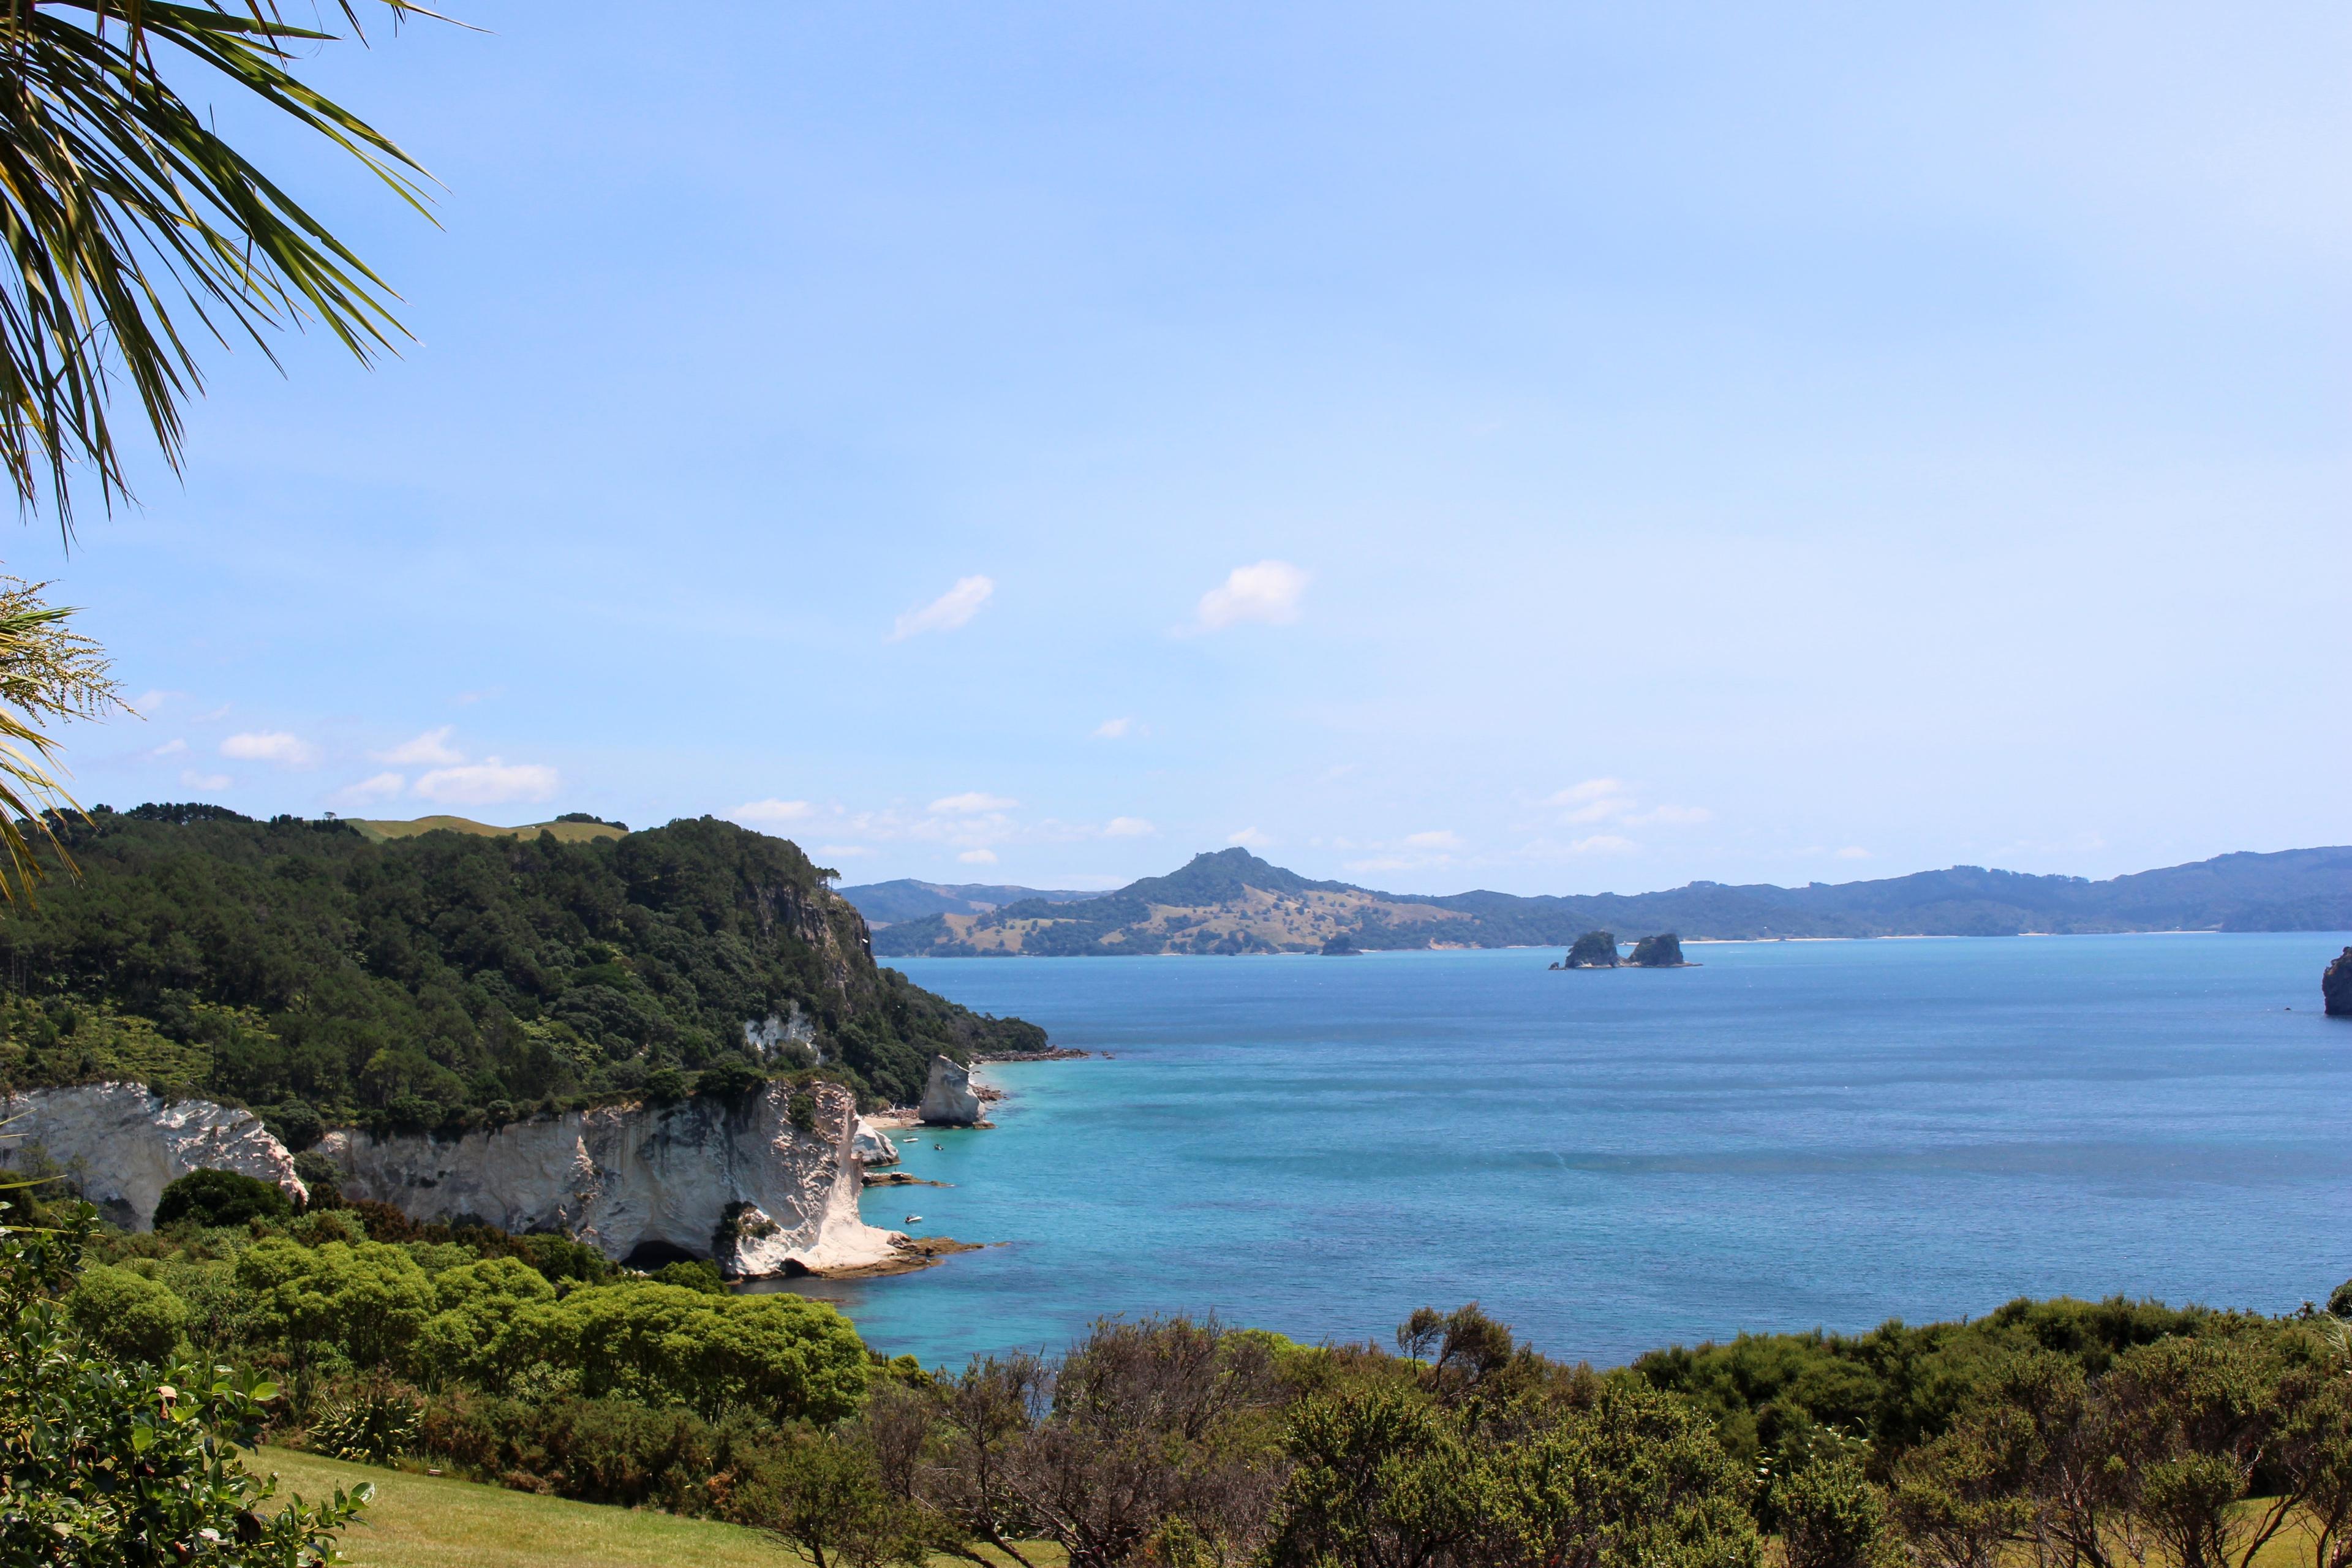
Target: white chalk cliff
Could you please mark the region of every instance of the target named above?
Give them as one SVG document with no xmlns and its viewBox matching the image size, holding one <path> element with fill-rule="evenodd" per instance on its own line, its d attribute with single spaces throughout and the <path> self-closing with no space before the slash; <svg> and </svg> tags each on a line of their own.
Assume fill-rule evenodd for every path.
<svg viewBox="0 0 2352 1568">
<path fill-rule="evenodd" d="M 871 1267 L 897 1260 L 898 1234 L 865 1225 L 859 1216 L 858 1121 L 852 1095 L 831 1084 L 808 1089 L 815 1110 L 805 1131 L 791 1122 L 792 1087 L 775 1084 L 728 1102 L 703 1098 L 662 1107 L 624 1103 L 467 1134 L 454 1141 L 336 1131 L 318 1149 L 337 1167 L 344 1197 L 384 1202 L 422 1221 L 476 1217 L 510 1231 L 562 1230 L 622 1260 L 643 1249 L 713 1258 L 726 1272 L 750 1277 Z M 167 1105 L 140 1086 L 110 1084 L 37 1091 L 8 1098 L 4 1113 L 19 1117 L 0 1158 L 37 1146 L 75 1174 L 87 1194 L 134 1228 L 149 1226 L 163 1186 L 199 1166 L 236 1170 L 301 1193 L 289 1153 L 250 1113 L 194 1100 Z"/>
<path fill-rule="evenodd" d="M 943 1055 L 934 1055 L 919 1107 L 919 1121 L 929 1125 L 971 1126 L 980 1120 L 980 1101 L 971 1084 L 969 1069 Z"/>
<path fill-rule="evenodd" d="M 139 1084 L 103 1082 L 10 1094 L 0 1100 L 0 1166 L 25 1163 L 27 1156 L 44 1155 L 71 1177 L 87 1198 L 120 1225 L 146 1228 L 164 1185 L 199 1168 L 226 1170 L 274 1183 L 299 1200 L 308 1197 L 289 1153 L 251 1112 L 199 1100 L 167 1101 Z"/>
</svg>

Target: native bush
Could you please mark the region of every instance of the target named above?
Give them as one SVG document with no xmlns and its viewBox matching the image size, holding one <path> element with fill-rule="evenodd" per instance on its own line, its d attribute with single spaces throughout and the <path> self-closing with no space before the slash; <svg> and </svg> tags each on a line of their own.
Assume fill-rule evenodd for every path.
<svg viewBox="0 0 2352 1568">
<path fill-rule="evenodd" d="M 243 1225 L 256 1219 L 274 1222 L 292 1215 L 292 1199 L 273 1183 L 224 1170 L 198 1169 L 173 1181 L 161 1191 L 152 1222 L 159 1228 L 189 1221 L 205 1227 Z"/>
</svg>

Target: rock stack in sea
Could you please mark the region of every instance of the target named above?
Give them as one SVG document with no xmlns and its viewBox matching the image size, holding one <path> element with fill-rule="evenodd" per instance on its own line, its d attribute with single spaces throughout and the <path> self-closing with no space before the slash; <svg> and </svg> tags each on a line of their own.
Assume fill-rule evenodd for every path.
<svg viewBox="0 0 2352 1568">
<path fill-rule="evenodd" d="M 2325 1013 L 2332 1016 L 2352 1016 L 2352 946 L 2347 946 L 2340 956 L 2332 962 L 2324 973 L 2322 982 Z"/>
<path fill-rule="evenodd" d="M 1652 967 L 1668 967 L 1684 966 L 1685 963 L 1680 947 L 1678 933 L 1667 932 L 1643 938 L 1639 941 L 1627 962 L 1631 966 Z"/>
<path fill-rule="evenodd" d="M 971 1085 L 969 1068 L 943 1055 L 934 1056 L 919 1107 L 919 1121 L 926 1125 L 970 1127 L 980 1121 L 980 1100 Z"/>
<path fill-rule="evenodd" d="M 1616 939 L 1612 933 L 1605 931 L 1591 931 L 1578 938 L 1562 962 L 1552 967 L 1563 969 L 1616 967 L 1620 963 Z"/>
</svg>

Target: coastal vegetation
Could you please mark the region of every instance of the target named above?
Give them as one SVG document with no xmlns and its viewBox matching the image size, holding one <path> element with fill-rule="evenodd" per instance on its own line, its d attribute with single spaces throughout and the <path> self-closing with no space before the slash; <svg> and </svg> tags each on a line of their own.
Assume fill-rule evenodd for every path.
<svg viewBox="0 0 2352 1568">
<path fill-rule="evenodd" d="M 1305 878 L 1236 848 L 1198 856 L 1180 870 L 1097 896 L 1031 894 L 992 905 L 908 915 L 898 883 L 843 889 L 854 902 L 874 896 L 894 922 L 876 933 L 876 951 L 886 955 L 992 956 L 1316 952 L 1339 935 L 1367 950 L 1458 946 L 1569 946 L 1594 931 L 1643 931 L 1713 940 L 2196 930 L 2336 931 L 2352 927 L 2352 847 L 2242 854 L 2101 881 L 1962 867 L 1881 880 L 1789 888 L 1695 882 L 1678 889 L 1629 896 L 1524 897 L 1483 890 L 1446 895 L 1402 895 Z"/>
<path fill-rule="evenodd" d="M 141 1515 L 84 1500 L 89 1534 L 164 1530 L 155 1508 L 217 1506 L 225 1542 L 273 1543 L 206 1562 L 308 1562 L 365 1499 L 289 1511 L 225 1456 L 265 1439 L 351 1464 L 417 1463 L 518 1489 L 748 1525 L 824 1563 L 1193 1568 L 2252 1568 L 2284 1552 L 2316 1568 L 2352 1563 L 2352 1292 L 2283 1318 L 2122 1300 L 2016 1301 L 1982 1319 L 1841 1334 L 1780 1334 L 1659 1351 L 1611 1372 L 1540 1356 L 1475 1306 L 1412 1312 L 1389 1344 L 1318 1344 L 1184 1316 L 1105 1321 L 1056 1357 L 1018 1352 L 933 1370 L 871 1350 L 830 1306 L 783 1294 L 730 1295 L 706 1265 L 623 1270 L 563 1238 L 414 1224 L 383 1205 L 337 1204 L 207 1226 L 221 1193 L 191 1176 L 181 1218 L 155 1234 L 98 1232 L 86 1212 L 56 1199 L 0 1241 L 10 1321 L 0 1377 L 54 1413 L 80 1400 L 152 1414 L 195 1386 L 225 1462 L 211 1471 L 166 1468 Z M 28 1555 L 47 1521 L 17 1490 L 0 1500 L 0 1542 L 26 1562 L 127 1562 L 123 1554 Z M 12 1413 L 0 1420 L 12 1457 L 46 1439 Z"/>
<path fill-rule="evenodd" d="M 837 1079 L 867 1101 L 911 1102 L 934 1055 L 1043 1048 L 1044 1032 L 1024 1022 L 977 1016 L 873 964 L 860 917 L 824 886 L 829 876 L 790 843 L 709 818 L 580 842 L 438 832 L 374 842 L 335 820 L 257 822 L 211 805 L 151 805 L 120 813 L 101 808 L 59 829 L 81 872 L 0 924 L 0 1087 L 19 1089 L 114 1078 L 251 1106 L 297 1150 L 335 1124 L 418 1130 L 476 1127 L 614 1096 L 738 1094 L 779 1071 Z M 802 1026 L 754 1042 L 745 1026 L 798 1019 Z"/>
</svg>

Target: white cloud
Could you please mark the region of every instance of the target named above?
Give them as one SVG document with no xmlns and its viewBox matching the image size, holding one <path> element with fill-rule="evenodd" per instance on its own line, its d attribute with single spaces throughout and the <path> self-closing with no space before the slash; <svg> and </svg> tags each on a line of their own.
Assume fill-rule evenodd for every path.
<svg viewBox="0 0 2352 1568">
<path fill-rule="evenodd" d="M 1865 848 L 1856 846 L 1849 846 L 1836 850 L 1834 858 L 1842 859 L 1863 859 L 1870 858 L 1870 852 Z"/>
<path fill-rule="evenodd" d="M 1106 837 L 1144 837 L 1156 834 L 1157 829 L 1150 821 L 1139 817 L 1123 816 L 1113 818 L 1104 828 Z"/>
<path fill-rule="evenodd" d="M 415 784 L 415 795 L 444 805 L 486 805 L 520 800 L 539 801 L 551 797 L 559 787 L 557 770 L 541 764 L 507 764 L 495 756 L 479 763 L 436 769 L 420 776 Z"/>
<path fill-rule="evenodd" d="M 224 703 L 216 708 L 192 716 L 192 721 L 200 723 L 215 721 L 227 716 L 232 709 L 232 704 Z"/>
<path fill-rule="evenodd" d="M 376 760 L 394 763 L 414 765 L 454 765 L 467 761 L 465 755 L 448 743 L 454 727 L 444 726 L 421 734 L 387 751 L 374 753 Z"/>
<path fill-rule="evenodd" d="M 1629 854 L 1638 851 L 1638 845 L 1622 837 L 1612 834 L 1601 834 L 1576 840 L 1569 846 L 1570 852 L 1580 855 L 1591 854 Z"/>
<path fill-rule="evenodd" d="M 1001 813 L 1015 807 L 1019 803 L 1015 800 L 978 792 L 968 792 L 934 800 L 928 808 L 935 813 L 962 816 Z"/>
<path fill-rule="evenodd" d="M 1643 809 L 1631 786 L 1622 780 L 1604 777 L 1587 780 L 1549 796 L 1543 804 L 1563 808 L 1561 821 L 1570 824 L 1595 824 L 1613 822 L 1630 825 L 1694 826 L 1712 820 L 1714 813 L 1704 807 L 1663 804 Z"/>
<path fill-rule="evenodd" d="M 740 805 L 729 814 L 732 820 L 748 825 L 778 825 L 803 820 L 813 815 L 814 807 L 807 801 L 772 798 Z"/>
<path fill-rule="evenodd" d="M 898 616 L 890 640 L 897 641 L 925 633 L 957 629 L 971 621 L 992 594 L 995 584 L 985 574 L 961 577 L 949 591 L 923 607 Z"/>
<path fill-rule="evenodd" d="M 341 793 L 346 797 L 360 801 L 397 796 L 405 786 L 405 777 L 399 773 L 384 772 L 346 787 Z"/>
<path fill-rule="evenodd" d="M 1343 868 L 1358 875 L 1413 868 L 1423 863 L 1418 860 L 1402 858 L 1377 858 L 1345 862 Z"/>
<path fill-rule="evenodd" d="M 1407 846 L 1417 849 L 1431 850 L 1453 850 L 1462 847 L 1462 841 L 1458 835 L 1449 830 L 1433 830 L 1406 836 L 1402 842 Z"/>
<path fill-rule="evenodd" d="M 1248 621 L 1279 626 L 1298 619 L 1299 602 L 1309 581 L 1308 574 L 1293 564 L 1273 559 L 1234 569 L 1223 584 L 1202 595 L 1194 618 L 1197 630 L 1213 631 Z"/>
<path fill-rule="evenodd" d="M 868 847 L 852 844 L 821 846 L 816 853 L 820 856 L 829 859 L 845 858 L 870 856 L 873 852 Z"/>
<path fill-rule="evenodd" d="M 1271 847 L 1277 841 L 1252 826 L 1234 833 L 1226 839 L 1229 845 L 1237 846 L 1255 850 Z"/>
<path fill-rule="evenodd" d="M 188 751 L 188 742 L 183 738 L 175 738 L 152 749 L 148 754 L 149 758 L 159 759 L 179 755 Z"/>
<path fill-rule="evenodd" d="M 958 857 L 959 862 L 975 865 L 995 865 L 999 858 L 992 851 L 985 848 L 976 848 L 962 852 Z"/>
<path fill-rule="evenodd" d="M 218 747 L 223 755 L 237 760 L 268 762 L 288 766 L 309 766 L 317 760 L 317 748 L 289 733 L 275 731 L 240 733 L 226 738 Z"/>
<path fill-rule="evenodd" d="M 216 791 L 228 787 L 233 781 L 227 775 L 207 774 L 193 770 L 184 770 L 181 775 L 182 783 L 191 788 L 205 791 Z"/>
<path fill-rule="evenodd" d="M 1588 780 L 1557 793 L 1549 798 L 1546 804 L 1560 806 L 1571 806 L 1608 797 L 1622 795 L 1628 793 L 1628 787 L 1621 781 L 1612 778 L 1597 778 Z"/>
<path fill-rule="evenodd" d="M 1131 718 L 1119 717 L 1108 720 L 1097 726 L 1093 732 L 1096 738 L 1117 739 L 1125 737 L 1136 729 L 1135 722 Z"/>
</svg>

